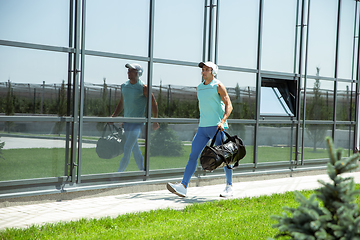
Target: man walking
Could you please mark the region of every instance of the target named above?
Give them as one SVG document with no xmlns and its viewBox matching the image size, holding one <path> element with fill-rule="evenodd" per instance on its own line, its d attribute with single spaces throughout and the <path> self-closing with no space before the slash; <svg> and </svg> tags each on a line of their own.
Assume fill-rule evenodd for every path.
<svg viewBox="0 0 360 240">
<path fill-rule="evenodd" d="M 121 98 L 114 112 L 110 117 L 115 117 L 119 115 L 124 108 L 124 117 L 144 117 L 147 99 L 147 86 L 139 79 L 142 75 L 143 71 L 142 67 L 138 64 L 126 64 L 125 67 L 128 68 L 128 78 L 129 80 L 122 84 Z M 141 133 L 144 123 L 123 123 L 126 139 L 124 147 L 124 154 L 119 166 L 118 172 L 124 172 L 129 163 L 131 154 L 132 151 L 136 163 L 139 170 L 144 170 L 143 157 L 138 143 L 138 139 Z M 158 116 L 158 107 L 154 96 L 152 93 L 152 109 L 153 115 L 156 119 Z M 153 123 L 153 131 L 159 128 L 159 123 Z"/>
<path fill-rule="evenodd" d="M 224 129 L 228 128 L 227 119 L 232 111 L 233 107 L 230 98 L 224 85 L 216 77 L 218 70 L 217 65 L 211 62 L 200 62 L 198 66 L 202 69 L 203 82 L 198 85 L 197 90 L 197 96 L 199 101 L 200 117 L 199 127 L 193 139 L 190 156 L 185 170 L 182 182 L 178 184 L 167 183 L 167 189 L 171 192 L 181 197 L 185 197 L 187 192 L 187 188 L 190 180 L 196 169 L 199 156 L 209 140 L 213 138 L 218 129 L 219 130 L 218 135 L 222 134 L 224 140 L 225 138 Z M 232 186 L 232 169 L 224 167 L 227 183 L 224 191 L 219 195 L 222 197 L 230 197 L 233 195 Z M 220 136 L 217 136 L 215 145 L 221 145 L 221 140 Z"/>
</svg>

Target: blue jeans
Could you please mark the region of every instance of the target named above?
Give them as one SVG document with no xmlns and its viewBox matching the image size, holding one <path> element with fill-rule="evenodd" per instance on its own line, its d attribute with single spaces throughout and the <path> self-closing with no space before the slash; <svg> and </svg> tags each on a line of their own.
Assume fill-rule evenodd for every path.
<svg viewBox="0 0 360 240">
<path fill-rule="evenodd" d="M 139 137 L 142 130 L 143 124 L 141 123 L 124 123 L 124 128 L 125 132 L 126 140 L 124 147 L 124 154 L 119 166 L 118 172 L 124 172 L 129 163 L 131 155 L 131 151 L 132 152 L 136 163 L 139 170 L 144 170 L 143 159 L 143 157 L 139 147 L 138 141 L 137 141 Z"/>
<path fill-rule="evenodd" d="M 192 144 L 191 151 L 187 165 L 184 174 L 183 179 L 181 183 L 185 185 L 187 187 L 190 180 L 196 169 L 198 161 L 198 159 L 202 151 L 208 142 L 210 140 L 213 138 L 217 130 L 217 126 L 214 126 L 210 127 L 199 127 L 196 134 L 193 139 Z M 225 165 L 224 169 L 226 177 L 226 181 L 228 185 L 232 185 L 232 169 L 228 169 Z M 221 144 L 220 132 L 217 135 L 216 141 L 215 142 L 215 146 L 219 145 Z M 225 135 L 226 134 L 222 133 L 221 134 L 223 134 L 223 140 L 225 140 Z"/>
</svg>

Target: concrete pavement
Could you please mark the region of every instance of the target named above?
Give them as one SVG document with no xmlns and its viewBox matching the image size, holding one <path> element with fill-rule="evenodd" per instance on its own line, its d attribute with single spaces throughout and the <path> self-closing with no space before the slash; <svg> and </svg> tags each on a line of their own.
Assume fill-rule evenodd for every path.
<svg viewBox="0 0 360 240">
<path fill-rule="evenodd" d="M 224 199 L 219 196 L 225 186 L 224 184 L 198 187 L 188 187 L 187 198 L 181 198 L 169 192 L 164 183 L 164 190 L 107 196 L 101 197 L 94 197 L 82 199 L 51 202 L 7 207 L 0 208 L 0 229 L 11 228 L 24 228 L 33 225 L 41 225 L 47 223 L 54 223 L 62 221 L 66 221 L 77 220 L 83 218 L 88 218 L 115 217 L 122 214 L 168 208 L 175 209 L 182 209 L 191 204 L 213 201 Z M 316 175 L 296 177 L 291 177 L 257 181 L 239 182 L 233 184 L 234 198 L 256 197 L 263 195 L 270 195 L 276 193 L 283 193 L 288 191 L 317 189 L 321 185 L 316 181 L 320 179 L 329 182 L 330 180 L 326 174 Z M 360 172 L 354 172 L 343 176 L 353 176 L 356 183 L 360 183 Z"/>
</svg>

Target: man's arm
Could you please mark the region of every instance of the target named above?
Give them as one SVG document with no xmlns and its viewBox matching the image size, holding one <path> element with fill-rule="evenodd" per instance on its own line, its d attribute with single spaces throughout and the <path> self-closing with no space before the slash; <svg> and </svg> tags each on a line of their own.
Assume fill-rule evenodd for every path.
<svg viewBox="0 0 360 240">
<path fill-rule="evenodd" d="M 154 118 L 158 118 L 158 107 L 154 94 L 152 94 L 152 111 Z M 143 93 L 146 98 L 147 98 L 147 85 L 144 85 L 143 89 Z M 157 130 L 159 128 L 159 124 L 156 122 L 154 122 L 153 125 L 153 130 Z"/>
<path fill-rule="evenodd" d="M 223 117 L 221 121 L 218 125 L 218 129 L 220 129 L 220 131 L 223 131 L 225 122 L 230 115 L 233 109 L 231 101 L 229 96 L 225 87 L 222 83 L 219 83 L 217 87 L 217 90 L 221 98 L 225 105 L 225 112 Z"/>
<path fill-rule="evenodd" d="M 152 94 L 152 111 L 154 118 L 158 118 L 158 107 L 154 94 Z"/>
</svg>

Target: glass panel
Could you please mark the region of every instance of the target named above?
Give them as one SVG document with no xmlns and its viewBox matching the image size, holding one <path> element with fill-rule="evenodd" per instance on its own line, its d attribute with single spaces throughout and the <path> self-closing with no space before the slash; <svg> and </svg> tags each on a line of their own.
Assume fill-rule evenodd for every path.
<svg viewBox="0 0 360 240">
<path fill-rule="evenodd" d="M 308 37 L 309 45 L 308 65 L 307 67 L 309 75 L 314 75 L 317 73 L 316 69 L 320 67 L 321 71 L 320 76 L 334 77 L 335 53 L 336 30 L 337 12 L 337 0 L 315 0 L 311 2 L 310 10 L 309 35 L 309 39 Z"/>
<path fill-rule="evenodd" d="M 191 151 L 191 143 L 194 136 L 198 128 L 198 124 L 180 124 L 160 123 L 160 127 L 157 131 L 152 131 L 150 139 L 150 170 L 162 169 L 177 168 L 185 168 Z"/>
<path fill-rule="evenodd" d="M 356 92 L 355 85 L 354 83 L 346 82 L 338 82 L 337 89 L 337 100 L 336 117 L 338 121 L 347 121 L 354 120 L 355 118 L 355 108 Z"/>
<path fill-rule="evenodd" d="M 222 1 L 219 8 L 219 21 L 218 52 L 218 64 L 246 68 L 256 68 L 257 60 L 257 46 L 259 10 L 259 1 L 253 1 L 239 0 L 237 1 Z"/>
<path fill-rule="evenodd" d="M 226 130 L 231 136 L 236 135 L 240 138 L 242 139 L 246 149 L 246 156 L 238 163 L 241 164 L 248 163 L 252 163 L 254 162 L 253 158 L 253 154 L 254 134 L 254 125 L 237 123 L 230 123 L 229 126 L 228 130 Z"/>
<path fill-rule="evenodd" d="M 231 119 L 255 119 L 255 112 L 256 86 L 256 74 L 250 73 L 237 72 L 231 71 L 219 70 L 219 80 L 224 84 L 227 89 L 229 95 L 232 102 L 233 107 L 233 111 L 229 117 Z"/>
<path fill-rule="evenodd" d="M 0 46 L 0 82 L 4 82 L 9 80 L 14 83 L 27 83 L 42 84 L 44 80 L 48 84 L 61 84 L 62 80 L 67 81 L 68 75 L 68 55 L 65 53 L 60 53 L 45 51 Z"/>
<path fill-rule="evenodd" d="M 334 82 L 331 81 L 308 79 L 306 93 L 306 120 L 332 120 L 333 116 L 333 106 L 334 86 Z"/>
<path fill-rule="evenodd" d="M 204 20 L 204 1 L 195 1 L 191 0 L 175 1 L 159 0 L 155 2 L 155 15 L 154 24 L 155 28 L 154 39 L 154 57 L 161 58 L 173 59 L 191 61 L 198 61 L 202 59 L 203 30 Z"/>
<path fill-rule="evenodd" d="M 140 78 L 143 82 L 147 84 L 147 66 L 148 66 L 147 62 L 143 62 L 139 61 L 118 59 L 102 57 L 90 56 L 86 56 L 85 61 L 85 66 L 84 81 L 88 84 L 102 85 L 105 78 L 107 85 L 120 85 L 124 82 L 128 80 L 128 74 L 127 76 L 128 68 L 124 67 L 128 63 L 133 64 L 131 63 L 136 63 L 140 65 L 143 69 L 143 73 Z"/>
<path fill-rule="evenodd" d="M 344 149 L 343 153 L 343 157 L 347 157 L 353 154 L 353 150 L 354 136 L 354 126 L 348 125 L 338 125 L 336 126 L 335 135 L 335 140 L 334 145 L 336 149 L 338 148 L 342 148 Z"/>
<path fill-rule="evenodd" d="M 50 114 L 65 115 L 62 108 L 66 109 L 67 83 L 68 74 L 67 69 L 67 63 L 68 61 L 67 54 L 34 50 L 6 47 L 0 47 L 0 80 L 0 106 L 1 112 L 11 115 L 7 111 L 12 107 L 12 113 L 43 114 Z M 6 106 L 8 110 L 4 110 Z"/>
<path fill-rule="evenodd" d="M 33 114 L 43 114 L 50 115 L 65 116 L 67 112 L 67 83 L 63 82 L 62 84 L 27 84 L 7 82 L 0 83 L 0 112 L 5 113 L 5 115 L 13 115 L 14 113 Z"/>
<path fill-rule="evenodd" d="M 295 126 L 288 125 L 284 124 L 280 125 L 260 124 L 259 129 L 258 135 L 261 136 L 258 140 L 258 162 L 269 162 L 286 161 L 290 161 L 290 156 L 294 160 L 294 156 L 291 156 L 292 152 L 296 149 L 293 147 L 291 152 L 291 146 L 295 145 Z"/>
<path fill-rule="evenodd" d="M 340 28 L 339 45 L 338 68 L 338 78 L 344 78 L 351 79 L 352 73 L 352 68 L 354 37 L 354 28 L 355 4 L 356 2 L 352 0 L 341 1 L 341 9 Z"/>
<path fill-rule="evenodd" d="M 328 156 L 327 144 L 325 140 L 326 136 L 332 136 L 332 126 L 330 125 L 324 125 L 306 124 L 305 134 L 304 139 L 304 159 L 328 159 L 329 154 Z"/>
<path fill-rule="evenodd" d="M 111 136 L 112 132 L 118 131 L 107 128 L 105 130 L 105 124 L 100 122 L 98 123 L 93 123 L 89 122 L 84 124 L 83 131 L 83 142 L 92 143 L 91 147 L 83 148 L 82 151 L 82 169 L 81 173 L 84 175 L 89 174 L 108 173 L 113 172 L 136 171 L 143 170 L 145 146 L 145 127 L 144 123 L 115 123 L 114 125 L 118 127 L 120 131 L 119 138 L 124 140 L 123 150 L 120 155 L 110 159 L 101 159 L 96 152 L 96 143 L 99 138 L 103 136 L 106 138 L 107 136 Z M 137 166 L 136 160 L 140 166 Z M 122 134 L 122 129 L 125 132 Z M 131 146 L 133 147 L 131 151 Z"/>
<path fill-rule="evenodd" d="M 294 72 L 294 56 L 295 42 L 296 20 L 296 14 L 297 0 L 288 1 L 290 0 L 271 0 L 269 1 L 264 1 L 263 31 L 262 42 L 262 69 L 283 72 Z"/>
<path fill-rule="evenodd" d="M 120 100 L 121 94 L 121 85 L 112 85 L 104 83 L 102 84 L 85 84 L 84 95 L 84 116 L 100 116 L 104 117 L 111 116 Z"/>
<path fill-rule="evenodd" d="M 143 69 L 143 73 L 140 79 L 144 84 L 147 84 L 147 63 L 145 62 L 136 61 L 136 62 L 127 60 L 90 56 L 86 56 L 85 63 L 85 73 L 84 77 L 85 85 L 84 108 L 84 115 L 91 116 L 111 116 L 121 98 L 121 85 L 128 81 L 128 68 L 124 67 L 128 63 L 135 63 L 140 64 Z"/>
<path fill-rule="evenodd" d="M 37 178 L 64 176 L 65 166 L 66 126 L 66 122 L 0 122 L 0 129 L 4 129 L 1 134 L 0 142 L 6 142 L 2 151 L 2 157 L 5 159 L 0 159 L 0 168 L 2 172 L 0 175 L 0 181 Z M 89 145 L 86 144 L 83 146 L 87 147 Z"/>
<path fill-rule="evenodd" d="M 148 56 L 149 16 L 149 1 L 145 0 L 132 0 L 130 5 L 127 1 L 106 0 L 104 1 L 88 0 L 86 3 L 86 30 L 85 34 L 86 40 L 86 49 L 125 54 L 128 54 L 144 56 Z"/>
<path fill-rule="evenodd" d="M 157 100 L 159 111 L 159 117 L 186 118 L 199 118 L 199 113 L 197 101 L 196 88 L 201 82 L 201 69 L 198 67 L 193 67 L 179 66 L 167 64 L 154 64 L 153 79 L 153 92 Z M 184 77 L 184 73 L 186 73 L 186 77 Z"/>
<path fill-rule="evenodd" d="M 60 46 L 68 46 L 69 38 L 69 1 L 55 0 L 57 1 L 37 0 L 32 1 L 16 0 L 7 0 L 1 1 L 0 14 L 0 39 L 7 40 L 33 43 L 40 44 Z"/>
</svg>

